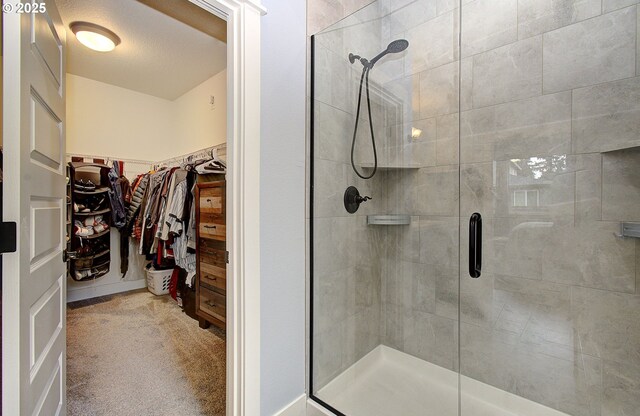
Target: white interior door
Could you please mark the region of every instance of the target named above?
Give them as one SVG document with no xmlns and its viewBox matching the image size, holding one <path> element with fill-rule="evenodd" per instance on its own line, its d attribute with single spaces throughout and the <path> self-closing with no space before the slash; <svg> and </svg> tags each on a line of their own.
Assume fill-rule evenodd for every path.
<svg viewBox="0 0 640 416">
<path fill-rule="evenodd" d="M 66 268 L 62 257 L 65 246 L 66 197 L 65 138 L 65 31 L 53 1 L 46 1 L 46 11 L 20 14 L 6 13 L 4 17 L 4 89 L 3 96 L 4 126 L 4 220 L 18 223 L 17 252 L 3 255 L 3 392 L 2 413 L 6 415 L 51 415 L 66 414 L 65 372 L 66 346 Z"/>
</svg>

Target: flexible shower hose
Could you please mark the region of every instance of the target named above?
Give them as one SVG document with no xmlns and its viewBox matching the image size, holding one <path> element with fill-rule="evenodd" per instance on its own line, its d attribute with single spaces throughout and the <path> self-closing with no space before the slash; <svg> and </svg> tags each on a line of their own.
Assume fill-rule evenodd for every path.
<svg viewBox="0 0 640 416">
<path fill-rule="evenodd" d="M 358 96 L 357 108 L 354 131 L 353 136 L 351 150 L 351 164 L 354 171 L 361 179 L 369 179 L 373 177 L 377 170 L 378 161 L 377 160 L 377 154 L 374 133 L 369 92 L 369 66 L 364 66 L 360 81 Z M 373 170 L 369 176 L 366 176 L 358 171 L 354 162 L 354 152 L 358 127 L 360 108 L 361 104 L 363 81 L 366 83 L 366 95 L 370 129 L 374 158 L 374 165 Z"/>
</svg>

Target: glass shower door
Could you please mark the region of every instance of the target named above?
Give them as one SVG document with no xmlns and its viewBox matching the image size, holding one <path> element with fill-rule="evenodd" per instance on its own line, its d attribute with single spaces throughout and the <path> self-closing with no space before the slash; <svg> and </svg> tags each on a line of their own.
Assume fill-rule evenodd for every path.
<svg viewBox="0 0 640 416">
<path fill-rule="evenodd" d="M 640 251 L 637 238 L 620 238 L 621 222 L 640 222 L 640 71 L 638 47 L 638 7 L 630 2 L 598 1 L 478 0 L 463 3 L 461 16 L 460 143 L 460 381 L 461 415 L 561 415 L 584 416 L 640 415 Z M 476 252 L 470 248 L 470 217 L 474 212 L 482 215 L 482 248 L 481 275 L 473 279 L 468 271 Z"/>
<path fill-rule="evenodd" d="M 313 37 L 312 146 L 311 281 L 311 397 L 337 414 L 353 416 L 459 416 L 458 374 L 459 190 L 458 135 L 458 13 L 457 5 L 429 0 L 403 1 L 376 1 Z"/>
</svg>

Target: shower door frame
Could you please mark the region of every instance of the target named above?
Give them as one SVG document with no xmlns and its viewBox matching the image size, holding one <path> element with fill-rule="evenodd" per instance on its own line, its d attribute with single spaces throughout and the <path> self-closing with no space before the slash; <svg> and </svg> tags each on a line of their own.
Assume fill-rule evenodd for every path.
<svg viewBox="0 0 640 416">
<path fill-rule="evenodd" d="M 308 384 L 309 398 L 320 405 L 333 413 L 337 416 L 347 416 L 324 401 L 315 395 L 313 390 L 314 336 L 314 268 L 314 221 L 313 217 L 314 211 L 314 135 L 315 119 L 314 115 L 315 109 L 314 103 L 315 97 L 315 35 L 311 35 L 310 40 L 310 88 L 309 92 L 311 97 L 309 107 L 310 116 L 309 133 L 309 186 L 309 273 L 309 332 L 309 358 L 308 362 L 309 374 Z"/>
</svg>

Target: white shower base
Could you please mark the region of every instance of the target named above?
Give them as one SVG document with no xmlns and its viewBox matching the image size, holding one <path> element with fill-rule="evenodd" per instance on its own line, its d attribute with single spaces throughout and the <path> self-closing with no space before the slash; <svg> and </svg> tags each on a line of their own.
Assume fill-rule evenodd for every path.
<svg viewBox="0 0 640 416">
<path fill-rule="evenodd" d="M 394 349 L 380 345 L 317 392 L 317 397 L 348 416 L 387 416 L 391 415 L 414 416 L 458 416 L 458 374 L 452 371 L 414 357 Z M 467 377 L 461 375 L 461 416 L 569 416 L 563 413 Z"/>
</svg>

